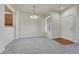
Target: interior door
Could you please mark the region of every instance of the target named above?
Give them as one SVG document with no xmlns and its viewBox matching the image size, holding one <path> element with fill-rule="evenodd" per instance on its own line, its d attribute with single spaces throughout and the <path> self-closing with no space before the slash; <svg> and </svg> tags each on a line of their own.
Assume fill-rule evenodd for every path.
<svg viewBox="0 0 79 59">
<path fill-rule="evenodd" d="M 73 22 L 74 18 L 73 15 L 69 15 L 71 16 L 66 16 L 62 18 L 62 28 L 63 30 L 62 31 L 63 37 L 69 40 L 73 41 L 73 33 L 74 35 L 73 31 L 74 27 L 73 29 Z"/>
</svg>

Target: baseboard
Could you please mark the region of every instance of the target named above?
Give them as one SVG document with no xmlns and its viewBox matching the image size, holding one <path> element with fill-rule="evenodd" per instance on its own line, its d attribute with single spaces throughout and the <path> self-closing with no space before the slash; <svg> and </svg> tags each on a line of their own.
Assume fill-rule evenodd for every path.
<svg viewBox="0 0 79 59">
<path fill-rule="evenodd" d="M 31 36 L 29 37 L 26 36 L 17 38 L 18 39 L 28 38 L 32 38 L 41 37 L 47 37 L 45 36 Z"/>
<path fill-rule="evenodd" d="M 6 49 L 4 48 L 3 47 L 0 51 L 0 54 Z"/>
<path fill-rule="evenodd" d="M 8 40 L 10 41 L 6 41 L 4 45 L 6 46 L 14 40 Z"/>
<path fill-rule="evenodd" d="M 74 41 L 75 43 L 79 43 L 79 41 Z"/>
</svg>

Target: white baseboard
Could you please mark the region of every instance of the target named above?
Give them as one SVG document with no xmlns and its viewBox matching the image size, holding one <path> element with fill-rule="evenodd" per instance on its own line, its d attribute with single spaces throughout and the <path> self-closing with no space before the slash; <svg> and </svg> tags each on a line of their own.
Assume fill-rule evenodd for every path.
<svg viewBox="0 0 79 59">
<path fill-rule="evenodd" d="M 0 51 L 1 54 L 5 49 L 6 48 L 2 48 Z"/>
<path fill-rule="evenodd" d="M 74 40 L 75 43 L 79 43 L 79 41 L 76 41 Z"/>
<path fill-rule="evenodd" d="M 4 45 L 6 46 L 14 40 L 12 39 L 13 40 L 6 41 Z"/>
<path fill-rule="evenodd" d="M 33 37 L 46 37 L 42 35 L 43 36 L 40 35 L 38 36 L 29 36 L 27 37 L 28 36 L 21 37 L 16 38 L 18 39 L 28 38 Z"/>
</svg>

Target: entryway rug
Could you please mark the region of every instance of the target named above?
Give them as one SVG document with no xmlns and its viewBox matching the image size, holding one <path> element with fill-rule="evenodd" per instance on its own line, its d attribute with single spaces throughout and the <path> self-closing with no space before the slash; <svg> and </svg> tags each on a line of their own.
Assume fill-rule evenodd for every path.
<svg viewBox="0 0 79 59">
<path fill-rule="evenodd" d="M 70 45 L 75 43 L 71 41 L 63 38 L 56 38 L 52 39 L 63 45 Z"/>
</svg>

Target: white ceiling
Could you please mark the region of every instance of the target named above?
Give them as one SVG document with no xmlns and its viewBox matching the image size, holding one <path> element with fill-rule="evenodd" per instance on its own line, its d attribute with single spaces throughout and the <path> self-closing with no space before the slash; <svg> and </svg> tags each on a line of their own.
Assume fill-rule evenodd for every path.
<svg viewBox="0 0 79 59">
<path fill-rule="evenodd" d="M 12 12 L 6 5 L 5 7 L 5 12 Z"/>
<path fill-rule="evenodd" d="M 62 10 L 60 8 L 60 7 L 64 7 L 63 11 L 64 10 L 72 6 L 71 4 L 38 4 L 34 5 L 37 7 L 35 8 L 36 12 L 35 10 L 36 14 L 45 15 L 49 14 L 53 11 L 61 12 Z M 33 4 L 14 4 L 16 5 L 11 5 L 14 6 L 17 10 L 18 8 L 21 12 L 22 11 L 30 13 L 33 13 Z"/>
</svg>

